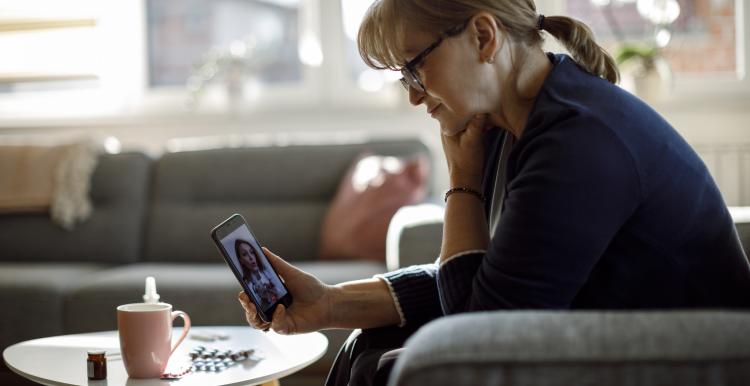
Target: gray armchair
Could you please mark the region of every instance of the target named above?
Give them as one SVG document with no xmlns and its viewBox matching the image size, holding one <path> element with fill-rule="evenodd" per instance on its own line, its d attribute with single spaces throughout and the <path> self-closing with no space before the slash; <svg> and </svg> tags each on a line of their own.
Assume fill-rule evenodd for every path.
<svg viewBox="0 0 750 386">
<path fill-rule="evenodd" d="M 522 385 L 526 386 L 585 385 L 748 385 L 750 377 L 750 313 L 713 311 L 676 312 L 500 312 L 466 314 L 441 318 L 425 326 L 406 342 L 407 348 L 396 364 L 389 385 Z"/>
<path fill-rule="evenodd" d="M 611 312 L 607 311 L 505 311 L 471 313 L 440 318 L 422 327 L 406 343 L 407 350 L 399 357 L 389 380 L 391 386 L 418 385 L 469 385 L 473 386 L 492 385 L 635 385 L 750 385 L 750 312 L 709 310 L 686 311 Z M 395 216 L 388 233 L 387 252 L 388 268 L 427 263 L 438 257 L 442 232 L 442 214 L 439 207 L 404 208 Z M 746 252 L 750 244 L 750 208 L 730 208 Z"/>
</svg>

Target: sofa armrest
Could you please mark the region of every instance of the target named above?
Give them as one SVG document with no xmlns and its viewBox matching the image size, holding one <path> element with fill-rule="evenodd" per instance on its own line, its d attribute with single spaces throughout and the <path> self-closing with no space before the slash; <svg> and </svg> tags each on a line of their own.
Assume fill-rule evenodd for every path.
<svg viewBox="0 0 750 386">
<path fill-rule="evenodd" d="M 397 361 L 389 382 L 390 386 L 411 385 L 473 385 L 651 385 L 740 385 L 750 379 L 750 321 L 750 312 L 702 311 L 616 312 L 557 312 L 553 311 L 519 312 L 496 311 L 443 317 L 424 326 L 407 341 L 406 348 Z"/>
<path fill-rule="evenodd" d="M 421 204 L 401 208 L 393 217 L 389 226 L 386 243 L 386 260 L 388 269 L 392 270 L 407 266 L 432 262 L 439 255 L 442 236 L 444 206 L 433 204 Z M 741 242 L 746 252 L 750 249 L 750 207 L 730 207 L 729 210 L 732 216 Z"/>
<path fill-rule="evenodd" d="M 444 211 L 444 207 L 439 205 L 427 203 L 423 204 L 403 207 L 396 212 L 390 223 L 386 240 L 386 262 L 388 270 L 393 270 L 403 267 L 434 262 L 440 252 Z"/>
</svg>

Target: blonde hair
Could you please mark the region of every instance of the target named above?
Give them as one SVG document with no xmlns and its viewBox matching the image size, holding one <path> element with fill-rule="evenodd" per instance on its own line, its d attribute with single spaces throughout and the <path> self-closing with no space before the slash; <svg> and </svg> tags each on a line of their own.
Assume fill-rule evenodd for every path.
<svg viewBox="0 0 750 386">
<path fill-rule="evenodd" d="M 405 57 L 400 42 L 404 41 L 404 27 L 407 23 L 415 29 L 422 31 L 432 31 L 435 35 L 465 22 L 480 11 L 485 11 L 493 15 L 502 30 L 516 42 L 531 46 L 541 46 L 543 40 L 539 25 L 539 17 L 533 0 L 376 0 L 367 11 L 358 33 L 358 45 L 360 54 L 365 63 L 372 68 L 398 70 L 410 59 Z M 552 16 L 543 18 L 543 29 L 560 41 L 571 54 L 576 62 L 590 73 L 615 83 L 619 80 L 619 74 L 615 62 L 609 54 L 595 42 L 592 31 L 583 23 L 569 17 L 559 16 Z"/>
</svg>

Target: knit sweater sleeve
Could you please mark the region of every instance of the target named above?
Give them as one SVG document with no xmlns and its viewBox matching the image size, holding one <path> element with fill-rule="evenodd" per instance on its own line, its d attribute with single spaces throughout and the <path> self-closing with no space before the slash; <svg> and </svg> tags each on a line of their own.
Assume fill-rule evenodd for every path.
<svg viewBox="0 0 750 386">
<path fill-rule="evenodd" d="M 567 309 L 614 236 L 635 210 L 640 199 L 641 189 L 637 168 L 627 147 L 607 128 L 581 119 L 571 119 L 528 141 L 511 160 L 509 168 L 514 174 L 508 183 L 500 221 L 485 253 L 473 253 L 447 260 L 441 264 L 436 276 L 440 302 L 445 314 L 479 310 L 532 308 Z"/>
<path fill-rule="evenodd" d="M 390 290 L 401 319 L 400 326 L 417 326 L 443 315 L 439 300 L 436 280 L 437 264 L 426 264 L 407 267 L 398 270 L 374 276 L 386 282 Z"/>
</svg>

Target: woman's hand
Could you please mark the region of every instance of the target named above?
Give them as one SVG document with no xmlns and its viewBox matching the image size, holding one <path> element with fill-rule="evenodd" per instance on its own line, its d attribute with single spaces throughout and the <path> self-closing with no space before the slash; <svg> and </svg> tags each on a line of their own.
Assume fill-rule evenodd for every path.
<svg viewBox="0 0 750 386">
<path fill-rule="evenodd" d="M 264 247 L 263 250 L 274 268 L 284 280 L 286 286 L 292 294 L 293 302 L 289 309 L 280 304 L 276 307 L 271 323 L 263 322 L 257 314 L 255 306 L 243 290 L 239 295 L 239 300 L 245 311 L 245 315 L 248 322 L 253 328 L 265 330 L 271 328 L 279 334 L 292 334 L 316 331 L 331 326 L 331 288 L 313 276 L 291 265 Z"/>
<path fill-rule="evenodd" d="M 457 187 L 462 186 L 471 188 L 479 191 L 481 188 L 484 158 L 484 150 L 482 140 L 482 136 L 484 132 L 488 127 L 489 121 L 484 113 L 476 116 L 467 124 L 465 129 L 452 136 L 442 135 L 442 143 L 448 166 L 451 187 Z"/>
<path fill-rule="evenodd" d="M 481 201 L 467 195 L 458 195 L 446 205 L 440 258 L 441 262 L 458 253 L 471 250 L 486 249 L 489 242 L 489 233 L 483 206 Z M 483 134 L 490 125 L 486 115 L 477 115 L 467 125 L 465 129 L 452 136 L 442 136 L 442 142 L 448 165 L 451 188 L 458 187 L 467 187 L 481 193 L 481 188 L 484 158 L 484 147 L 482 141 Z"/>
</svg>

